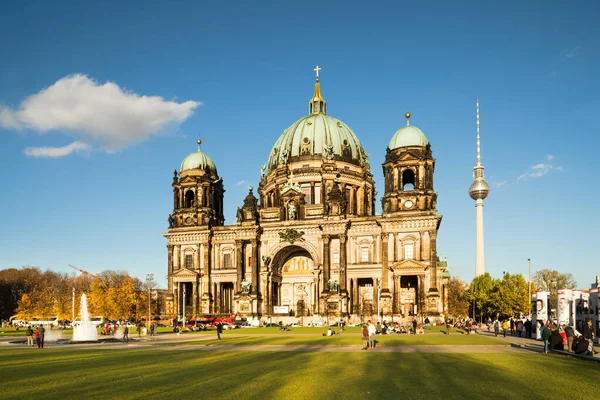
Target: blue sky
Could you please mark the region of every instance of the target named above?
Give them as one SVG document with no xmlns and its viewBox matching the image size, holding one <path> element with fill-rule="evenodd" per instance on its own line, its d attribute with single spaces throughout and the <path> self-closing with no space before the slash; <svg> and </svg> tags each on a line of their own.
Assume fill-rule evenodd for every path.
<svg viewBox="0 0 600 400">
<path fill-rule="evenodd" d="M 0 201 L 0 268 L 32 265 L 70 273 L 69 263 L 92 272 L 122 268 L 141 278 L 151 272 L 163 286 L 167 266 L 164 233 L 172 206 L 171 175 L 201 136 L 203 150 L 213 158 L 225 185 L 226 224 L 231 224 L 250 184 L 257 186 L 261 167 L 282 131 L 307 112 L 313 89 L 315 64 L 321 67 L 322 92 L 328 103 L 328 114 L 345 121 L 355 132 L 369 156 L 379 194 L 383 194 L 382 164 L 389 139 L 404 123 L 404 111 L 412 112 L 411 123 L 425 131 L 437 160 L 434 185 L 439 194 L 437 211 L 444 216 L 437 243 L 440 257 L 447 255 L 452 274 L 470 282 L 475 273 L 475 208 L 468 194 L 475 158 L 475 98 L 481 102 L 482 163 L 492 191 L 484 206 L 486 271 L 499 278 L 503 271 L 527 274 L 527 258 L 532 259 L 532 270 L 550 268 L 573 273 L 580 287 L 588 288 L 600 271 L 594 262 L 598 217 L 595 204 L 599 194 L 596 157 L 599 130 L 600 6 L 596 1 L 533 1 L 303 2 L 280 1 L 174 2 L 168 6 L 154 2 L 105 2 L 93 5 L 76 2 L 11 2 L 0 15 L 0 143 L 2 194 Z"/>
</svg>

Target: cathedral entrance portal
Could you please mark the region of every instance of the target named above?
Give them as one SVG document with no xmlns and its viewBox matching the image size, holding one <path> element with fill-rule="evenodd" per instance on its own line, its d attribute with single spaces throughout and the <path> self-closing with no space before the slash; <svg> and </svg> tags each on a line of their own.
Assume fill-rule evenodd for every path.
<svg viewBox="0 0 600 400">
<path fill-rule="evenodd" d="M 402 276 L 400 282 L 400 311 L 403 316 L 414 316 L 418 315 L 420 302 L 419 280 L 418 276 L 415 275 L 411 276 Z"/>
<path fill-rule="evenodd" d="M 271 290 L 273 310 L 273 314 L 293 316 L 300 318 L 312 315 L 318 311 L 318 274 L 315 274 L 315 264 L 308 251 L 301 247 L 297 246 L 288 246 L 274 257 L 273 268 L 273 289 Z"/>
</svg>

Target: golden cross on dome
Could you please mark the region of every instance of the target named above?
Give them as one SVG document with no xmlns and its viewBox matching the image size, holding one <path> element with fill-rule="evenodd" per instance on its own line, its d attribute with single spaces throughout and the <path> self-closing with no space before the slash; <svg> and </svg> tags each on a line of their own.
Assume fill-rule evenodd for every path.
<svg viewBox="0 0 600 400">
<path fill-rule="evenodd" d="M 319 71 L 323 68 L 321 68 L 317 65 L 315 69 L 313 70 L 316 71 L 316 77 L 318 81 L 319 75 Z"/>
</svg>

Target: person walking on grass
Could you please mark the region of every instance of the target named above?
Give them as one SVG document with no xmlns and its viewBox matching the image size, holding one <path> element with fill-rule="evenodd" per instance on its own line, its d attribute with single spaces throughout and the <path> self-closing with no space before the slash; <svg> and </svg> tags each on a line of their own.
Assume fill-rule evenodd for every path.
<svg viewBox="0 0 600 400">
<path fill-rule="evenodd" d="M 495 336 L 497 337 L 499 333 L 500 326 L 500 322 L 499 321 L 496 317 L 493 323 L 494 331 Z"/>
<path fill-rule="evenodd" d="M 363 324 L 362 327 L 362 346 L 361 350 L 368 350 L 369 342 L 369 333 L 368 328 L 366 324 Z"/>
<path fill-rule="evenodd" d="M 28 326 L 26 333 L 27 341 L 27 347 L 34 347 L 33 336 L 33 331 L 31 328 L 31 326 Z"/>
<path fill-rule="evenodd" d="M 223 331 L 223 327 L 221 322 L 220 322 L 216 324 L 216 328 L 218 340 L 221 340 L 221 335 Z"/>
<path fill-rule="evenodd" d="M 376 328 L 374 324 L 373 325 L 369 319 L 368 324 L 368 328 L 369 346 L 371 350 L 374 350 L 375 346 L 375 340 Z"/>
<path fill-rule="evenodd" d="M 123 341 L 124 343 L 128 343 L 129 339 L 128 330 L 127 324 L 124 324 L 123 327 Z"/>
</svg>

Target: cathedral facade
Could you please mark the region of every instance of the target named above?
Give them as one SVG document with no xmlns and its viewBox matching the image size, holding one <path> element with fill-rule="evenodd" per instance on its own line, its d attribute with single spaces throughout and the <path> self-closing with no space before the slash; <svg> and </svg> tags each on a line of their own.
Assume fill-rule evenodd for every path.
<svg viewBox="0 0 600 400">
<path fill-rule="evenodd" d="M 173 176 L 173 210 L 169 217 L 169 228 L 167 233 L 169 306 L 173 316 L 191 318 L 220 314 L 232 314 L 239 318 L 262 319 L 287 315 L 339 319 L 440 316 L 446 308 L 445 285 L 449 277 L 445 262 L 439 260 L 436 249 L 436 240 L 442 217 L 436 210 L 437 195 L 433 183 L 435 164 L 429 141 L 420 129 L 410 125 L 410 114 L 406 113 L 406 124 L 392 136 L 383 161 L 384 187 L 381 216 L 375 213 L 376 190 L 368 157 L 354 132 L 343 122 L 326 114 L 326 102 L 321 95 L 318 68 L 314 94 L 309 103 L 309 114 L 285 129 L 273 147 L 268 160 L 261 168 L 260 182 L 255 196 L 252 186 L 237 213 L 237 224 L 224 226 L 223 205 L 224 187 L 213 160 L 200 149 L 188 155 Z"/>
</svg>

